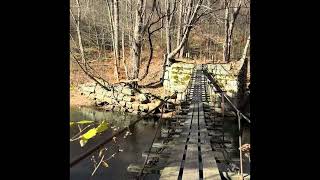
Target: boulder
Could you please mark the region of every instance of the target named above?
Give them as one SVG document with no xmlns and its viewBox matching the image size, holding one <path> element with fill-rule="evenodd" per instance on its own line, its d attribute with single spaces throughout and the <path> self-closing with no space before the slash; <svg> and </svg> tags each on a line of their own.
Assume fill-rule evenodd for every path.
<svg viewBox="0 0 320 180">
<path fill-rule="evenodd" d="M 119 94 L 115 91 L 113 91 L 111 96 L 112 98 L 116 98 L 118 95 Z"/>
<path fill-rule="evenodd" d="M 133 109 L 132 114 L 136 114 L 136 115 L 140 113 L 136 110 L 134 110 Z"/>
<path fill-rule="evenodd" d="M 113 111 L 120 111 L 120 108 L 122 107 L 118 106 L 114 106 Z"/>
<path fill-rule="evenodd" d="M 126 107 L 130 109 L 132 108 L 132 102 L 126 102 Z"/>
<path fill-rule="evenodd" d="M 148 104 L 140 104 L 139 106 L 139 110 L 143 112 L 148 112 L 149 108 Z"/>
<path fill-rule="evenodd" d="M 118 101 L 114 99 L 112 99 L 112 103 L 114 104 L 118 104 Z"/>
<path fill-rule="evenodd" d="M 103 99 L 103 101 L 108 102 L 106 103 L 112 104 L 113 103 L 113 99 L 105 96 Z"/>
<path fill-rule="evenodd" d="M 133 96 L 123 96 L 122 100 L 125 101 L 129 102 L 133 102 L 135 100 Z"/>
<path fill-rule="evenodd" d="M 95 86 L 88 86 L 90 87 L 86 86 L 84 86 L 81 88 L 83 92 L 87 92 L 94 93 L 95 91 Z"/>
<path fill-rule="evenodd" d="M 121 92 L 126 95 L 132 96 L 133 94 L 134 96 L 134 91 L 128 87 L 124 87 Z"/>
<path fill-rule="evenodd" d="M 123 88 L 120 84 L 119 86 L 115 86 L 114 89 L 116 91 L 120 93 L 121 93 L 121 92 Z"/>
<path fill-rule="evenodd" d="M 140 115 L 142 116 L 144 116 L 148 113 L 144 112 L 141 112 Z"/>
<path fill-rule="evenodd" d="M 229 80 L 228 82 L 227 80 L 227 85 L 233 87 L 237 87 L 238 85 L 238 81 L 236 80 Z"/>
<path fill-rule="evenodd" d="M 120 101 L 119 104 L 123 107 L 127 106 L 126 105 L 126 102 L 124 101 Z"/>
<path fill-rule="evenodd" d="M 140 110 L 139 109 L 139 103 L 137 102 L 133 102 L 132 105 L 132 109 L 134 109 L 136 111 Z"/>
<path fill-rule="evenodd" d="M 120 107 L 120 111 L 124 112 L 128 112 L 128 109 L 123 107 Z"/>
<path fill-rule="evenodd" d="M 88 98 L 91 99 L 95 99 L 95 95 L 96 94 L 92 93 L 90 94 L 89 94 Z"/>
<path fill-rule="evenodd" d="M 105 94 L 106 96 L 111 97 L 113 96 L 113 92 L 111 91 L 106 91 Z"/>
<path fill-rule="evenodd" d="M 122 101 L 124 96 L 124 94 L 120 93 L 118 93 L 117 99 L 118 101 Z"/>
<path fill-rule="evenodd" d="M 81 92 L 86 96 L 88 96 L 92 93 L 91 92 L 85 91 Z"/>
<path fill-rule="evenodd" d="M 150 102 L 146 95 L 144 94 L 139 94 L 138 98 L 141 103 L 144 104 L 149 103 Z"/>
<path fill-rule="evenodd" d="M 155 103 L 150 103 L 148 104 L 149 108 L 148 110 L 150 111 L 154 109 L 159 105 Z"/>
<path fill-rule="evenodd" d="M 103 107 L 108 111 L 111 111 L 112 110 L 114 106 L 110 104 L 107 105 Z"/>
<path fill-rule="evenodd" d="M 94 92 L 98 94 L 102 94 L 103 90 L 104 91 L 106 90 L 99 85 L 97 85 L 94 91 Z"/>
<path fill-rule="evenodd" d="M 97 94 L 96 92 L 96 96 L 95 96 L 98 101 L 103 101 L 104 97 L 104 95 L 102 94 Z"/>
</svg>

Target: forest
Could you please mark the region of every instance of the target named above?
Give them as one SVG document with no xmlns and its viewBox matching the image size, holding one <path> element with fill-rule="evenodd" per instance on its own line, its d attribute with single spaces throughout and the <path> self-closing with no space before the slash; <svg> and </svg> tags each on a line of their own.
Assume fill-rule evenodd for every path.
<svg viewBox="0 0 320 180">
<path fill-rule="evenodd" d="M 250 0 L 70 0 L 70 40 L 70 173 L 70 179 L 189 179 L 250 179 L 250 24 Z"/>
<path fill-rule="evenodd" d="M 141 86 L 157 82 L 161 83 L 165 66 L 171 59 L 190 58 L 200 62 L 213 63 L 237 61 L 250 49 L 245 49 L 247 42 L 250 38 L 250 1 L 246 0 L 201 0 L 197 1 L 191 0 L 130 0 L 70 0 L 70 49 L 71 71 L 71 84 L 85 83 L 88 79 L 78 65 L 94 78 L 102 78 L 110 84 L 129 80 Z"/>
</svg>

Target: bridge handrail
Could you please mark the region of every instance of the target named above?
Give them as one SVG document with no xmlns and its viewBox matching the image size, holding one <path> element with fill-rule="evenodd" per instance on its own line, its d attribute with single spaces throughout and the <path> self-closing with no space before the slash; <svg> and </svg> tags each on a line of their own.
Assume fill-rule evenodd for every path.
<svg viewBox="0 0 320 180">
<path fill-rule="evenodd" d="M 247 117 L 236 107 L 225 93 L 221 93 L 228 102 L 236 112 L 238 114 L 244 118 L 248 123 L 251 123 L 251 120 Z M 209 73 L 208 73 L 207 69 L 204 69 L 204 73 L 207 77 L 210 82 L 210 84 L 215 91 L 222 92 L 221 88 L 219 87 L 213 78 L 213 76 Z"/>
</svg>

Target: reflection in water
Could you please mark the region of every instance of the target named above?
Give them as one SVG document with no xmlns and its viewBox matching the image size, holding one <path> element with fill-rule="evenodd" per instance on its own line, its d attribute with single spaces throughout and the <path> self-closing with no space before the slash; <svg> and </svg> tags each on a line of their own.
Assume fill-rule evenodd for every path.
<svg viewBox="0 0 320 180">
<path fill-rule="evenodd" d="M 108 160 L 109 167 L 107 168 L 101 166 L 95 173 L 96 174 L 91 178 L 91 174 L 94 169 L 93 162 L 90 160 L 91 156 L 85 159 L 70 169 L 70 180 L 105 179 L 132 179 L 132 175 L 127 172 L 128 165 L 133 162 L 143 162 L 142 153 L 144 151 L 148 148 L 152 141 L 157 125 L 156 121 L 152 118 L 149 118 L 139 122 L 129 131 L 133 134 L 123 139 L 124 133 L 117 139 L 117 143 L 111 142 L 104 146 L 108 149 L 106 153 L 106 157 L 111 157 L 112 154 L 116 153 L 115 157 Z M 105 120 L 113 127 L 118 127 L 121 129 L 129 126 L 130 123 L 142 117 L 120 112 L 113 112 L 99 111 L 88 108 L 82 108 L 80 109 L 71 109 L 71 121 L 88 120 L 100 121 Z M 79 141 L 70 142 L 70 160 L 72 160 L 112 135 L 114 132 L 111 128 L 89 141 L 84 147 L 80 147 Z M 76 126 L 70 128 L 70 137 L 72 137 L 79 132 L 78 127 Z M 118 145 L 124 152 L 118 152 Z M 98 160 L 98 152 L 93 154 Z"/>
</svg>

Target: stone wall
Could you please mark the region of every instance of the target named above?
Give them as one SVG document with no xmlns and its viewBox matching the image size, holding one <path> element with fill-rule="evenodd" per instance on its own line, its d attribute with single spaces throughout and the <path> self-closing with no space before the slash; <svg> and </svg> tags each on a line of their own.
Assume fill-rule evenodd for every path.
<svg viewBox="0 0 320 180">
<path fill-rule="evenodd" d="M 207 65 L 209 74 L 210 73 L 213 74 L 214 78 L 223 91 L 226 91 L 226 95 L 228 95 L 231 99 L 231 100 L 236 106 L 238 103 L 239 89 L 239 85 L 238 76 L 233 73 L 232 69 L 232 65 L 229 63 L 227 64 L 209 64 Z"/>
<path fill-rule="evenodd" d="M 164 78 L 164 88 L 167 96 L 168 95 L 175 93 L 173 92 L 178 92 L 177 99 L 179 101 L 183 100 L 185 97 L 185 91 L 188 85 L 191 78 L 191 76 L 193 72 L 194 66 L 193 64 L 183 63 L 174 63 L 169 67 L 167 67 L 166 72 Z"/>
<path fill-rule="evenodd" d="M 96 83 L 87 83 L 79 86 L 79 89 L 82 94 L 92 100 L 95 101 L 96 105 L 101 106 L 107 110 L 121 111 L 130 112 L 136 114 L 144 114 L 154 109 L 159 105 L 161 101 L 152 97 L 147 94 L 139 93 L 134 90 L 128 86 L 120 85 L 113 87 L 109 90 L 107 90 Z"/>
</svg>

